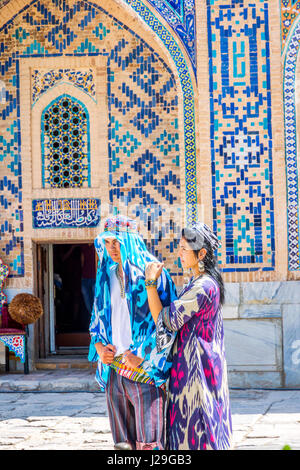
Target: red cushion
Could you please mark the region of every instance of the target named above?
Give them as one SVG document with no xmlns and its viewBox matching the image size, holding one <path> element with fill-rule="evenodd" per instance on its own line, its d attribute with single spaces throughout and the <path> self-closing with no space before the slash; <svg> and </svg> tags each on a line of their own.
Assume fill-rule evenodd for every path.
<svg viewBox="0 0 300 470">
<path fill-rule="evenodd" d="M 25 331 L 25 326 L 19 323 L 18 323 L 12 319 L 9 313 L 7 304 L 3 304 L 1 311 L 2 321 L 0 326 L 1 330 L 8 329 L 13 329 L 21 331 Z"/>
<path fill-rule="evenodd" d="M 27 333 L 23 330 L 11 328 L 0 328 L 0 335 L 8 335 L 12 334 L 19 335 L 24 335 Z"/>
</svg>

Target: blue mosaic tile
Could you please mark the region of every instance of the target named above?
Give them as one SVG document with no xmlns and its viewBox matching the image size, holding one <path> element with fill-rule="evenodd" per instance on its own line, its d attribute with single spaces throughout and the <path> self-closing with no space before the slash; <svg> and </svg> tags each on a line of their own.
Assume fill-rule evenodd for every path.
<svg viewBox="0 0 300 470">
<path fill-rule="evenodd" d="M 300 246 L 299 242 L 300 224 L 299 197 L 298 175 L 299 175 L 297 148 L 297 109 L 295 105 L 296 101 L 296 69 L 300 43 L 300 23 L 298 22 L 293 30 L 286 47 L 286 53 L 284 59 L 283 86 L 284 110 L 285 132 L 285 148 L 286 170 L 287 194 L 287 217 L 288 239 L 288 266 L 290 271 L 300 271 Z"/>
<path fill-rule="evenodd" d="M 275 265 L 274 215 L 273 200 L 271 97 L 270 81 L 268 4 L 264 1 L 252 2 L 247 0 L 231 1 L 207 0 L 208 45 L 210 72 L 210 102 L 213 212 L 214 228 L 222 245 L 218 255 L 219 264 L 225 272 L 264 270 L 273 270 Z"/>
<path fill-rule="evenodd" d="M 163 17 L 181 40 L 185 48 L 192 65 L 196 80 L 197 80 L 197 72 L 196 74 L 197 63 L 196 28 L 196 19 L 195 0 L 149 0 L 149 2 Z"/>
<path fill-rule="evenodd" d="M 175 85 L 175 80 L 170 70 L 168 79 L 160 88 L 159 75 L 155 69 L 159 59 L 152 49 L 133 32 L 114 19 L 101 8 L 89 2 L 78 1 L 71 4 L 67 1 L 53 0 L 50 4 L 39 1 L 33 1 L 0 30 L 4 40 L 0 42 L 0 74 L 10 83 L 9 90 L 6 94 L 6 104 L 1 110 L 3 119 L 11 131 L 12 139 L 4 131 L 0 138 L 0 145 L 4 146 L 8 166 L 15 179 L 3 179 L 0 190 L 5 191 L 9 187 L 18 203 L 18 209 L 14 208 L 12 224 L 6 219 L 2 225 L 2 239 L 8 240 L 4 249 L 6 253 L 14 254 L 14 260 L 11 264 L 12 276 L 24 276 L 23 239 L 13 234 L 23 232 L 22 197 L 22 179 L 20 153 L 21 143 L 19 97 L 19 57 L 56 57 L 65 54 L 70 56 L 101 55 L 106 56 L 110 65 L 126 72 L 130 64 L 142 63 L 134 69 L 131 79 L 133 84 L 141 90 L 140 97 L 125 82 L 120 89 L 113 89 L 113 70 L 108 85 L 108 95 L 114 99 L 112 104 L 118 112 L 118 118 L 114 121 L 111 115 L 110 143 L 119 136 L 109 148 L 110 172 L 115 175 L 124 163 L 124 158 L 130 158 L 138 148 L 141 141 L 149 143 L 151 149 L 139 154 L 139 159 L 131 164 L 135 174 L 139 175 L 138 184 L 134 184 L 127 200 L 132 200 L 136 193 L 147 206 L 146 211 L 137 207 L 136 212 L 150 228 L 155 222 L 154 214 L 161 214 L 166 210 L 159 201 L 171 208 L 178 197 L 180 184 L 176 169 L 179 165 L 178 125 L 173 116 L 174 133 L 171 131 L 171 143 L 166 144 L 166 137 L 161 131 L 160 126 L 163 122 L 161 115 L 167 116 L 178 107 L 176 92 L 172 95 Z M 195 171 L 195 139 L 193 97 L 191 90 L 191 81 L 184 57 L 170 33 L 160 24 L 152 13 L 140 2 L 131 2 L 131 6 L 144 18 L 157 34 L 161 36 L 175 61 L 183 87 L 186 145 L 187 202 L 190 206 L 188 218 L 195 219 L 196 190 Z M 103 37 L 110 32 L 110 28 L 104 31 L 100 16 L 104 14 L 112 19 L 117 28 L 122 28 L 135 38 L 139 45 L 135 50 L 124 56 L 123 51 L 126 42 L 121 41 L 110 51 L 102 47 Z M 153 249 L 157 251 L 164 234 L 171 234 L 175 239 L 179 229 L 171 217 L 155 237 Z M 132 179 L 132 175 L 125 170 L 117 182 L 114 197 L 120 198 L 124 186 Z M 126 120 L 130 115 L 131 132 L 127 132 L 122 135 L 114 133 L 114 126 L 119 126 L 120 116 Z M 159 177 L 158 169 L 163 168 L 167 153 L 172 155 L 173 170 L 167 171 L 164 176 Z M 45 183 L 53 186 L 48 164 L 44 157 Z M 16 46 L 12 54 L 5 42 L 13 34 Z M 5 210 L 11 209 L 11 199 L 6 199 L 1 193 L 0 200 Z M 71 23 L 79 12 L 81 19 L 78 24 L 78 30 L 71 31 Z M 84 38 L 85 30 L 91 26 L 95 38 Z M 37 35 L 42 30 L 45 34 L 45 42 L 41 43 Z M 141 185 L 150 184 L 151 188 L 150 193 Z M 60 11 L 64 10 L 64 18 L 62 23 Z M 144 74 L 150 74 L 151 80 L 145 79 Z M 168 244 L 173 251 L 175 241 Z M 78 31 L 80 31 L 80 42 L 78 46 Z M 155 171 L 151 170 L 151 164 L 155 164 Z M 164 70 L 168 67 L 160 62 Z M 151 206 L 151 213 L 146 212 Z M 161 110 L 157 114 L 157 106 Z"/>
</svg>

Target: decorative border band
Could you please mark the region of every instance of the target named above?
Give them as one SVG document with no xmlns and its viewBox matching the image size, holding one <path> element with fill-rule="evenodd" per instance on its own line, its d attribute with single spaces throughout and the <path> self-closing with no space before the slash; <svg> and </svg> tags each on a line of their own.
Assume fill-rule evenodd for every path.
<svg viewBox="0 0 300 470">
<path fill-rule="evenodd" d="M 295 101 L 295 87 L 297 59 L 300 45 L 300 17 L 298 17 L 295 27 L 287 45 L 286 53 L 284 61 L 283 88 L 284 110 L 285 134 L 286 182 L 287 180 L 287 213 L 288 235 L 288 267 L 290 271 L 300 270 L 299 230 L 299 200 L 298 179 L 297 156 L 297 132 L 296 123 L 297 113 Z"/>
</svg>

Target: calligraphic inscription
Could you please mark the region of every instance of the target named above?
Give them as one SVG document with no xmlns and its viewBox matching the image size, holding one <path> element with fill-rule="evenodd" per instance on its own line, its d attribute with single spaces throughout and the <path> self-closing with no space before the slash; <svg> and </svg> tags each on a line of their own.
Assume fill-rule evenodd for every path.
<svg viewBox="0 0 300 470">
<path fill-rule="evenodd" d="M 32 201 L 33 228 L 67 228 L 72 227 L 76 228 L 87 227 L 96 227 L 100 221 L 100 199 L 89 198 L 87 199 L 40 199 Z"/>
</svg>

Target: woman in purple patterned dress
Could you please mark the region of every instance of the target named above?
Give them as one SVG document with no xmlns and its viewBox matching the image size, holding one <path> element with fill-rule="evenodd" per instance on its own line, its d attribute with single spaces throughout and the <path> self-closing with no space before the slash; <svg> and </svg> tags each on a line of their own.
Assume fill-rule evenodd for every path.
<svg viewBox="0 0 300 470">
<path fill-rule="evenodd" d="M 221 306 L 224 300 L 224 285 L 213 254 L 218 245 L 218 239 L 204 223 L 198 223 L 182 231 L 179 250 L 179 254 L 183 268 L 191 270 L 193 275 L 183 289 L 178 299 L 167 308 L 162 308 L 155 285 L 162 268 L 162 264 L 156 263 L 149 264 L 146 269 L 146 282 L 149 306 L 157 327 L 157 345 L 161 350 L 173 340 L 173 359 L 169 384 L 169 400 L 167 416 L 167 428 L 168 448 L 172 450 L 222 450 L 231 449 L 232 428 L 227 377 L 227 368 L 224 347 L 224 336 Z M 174 342 L 174 332 L 177 336 Z"/>
</svg>

